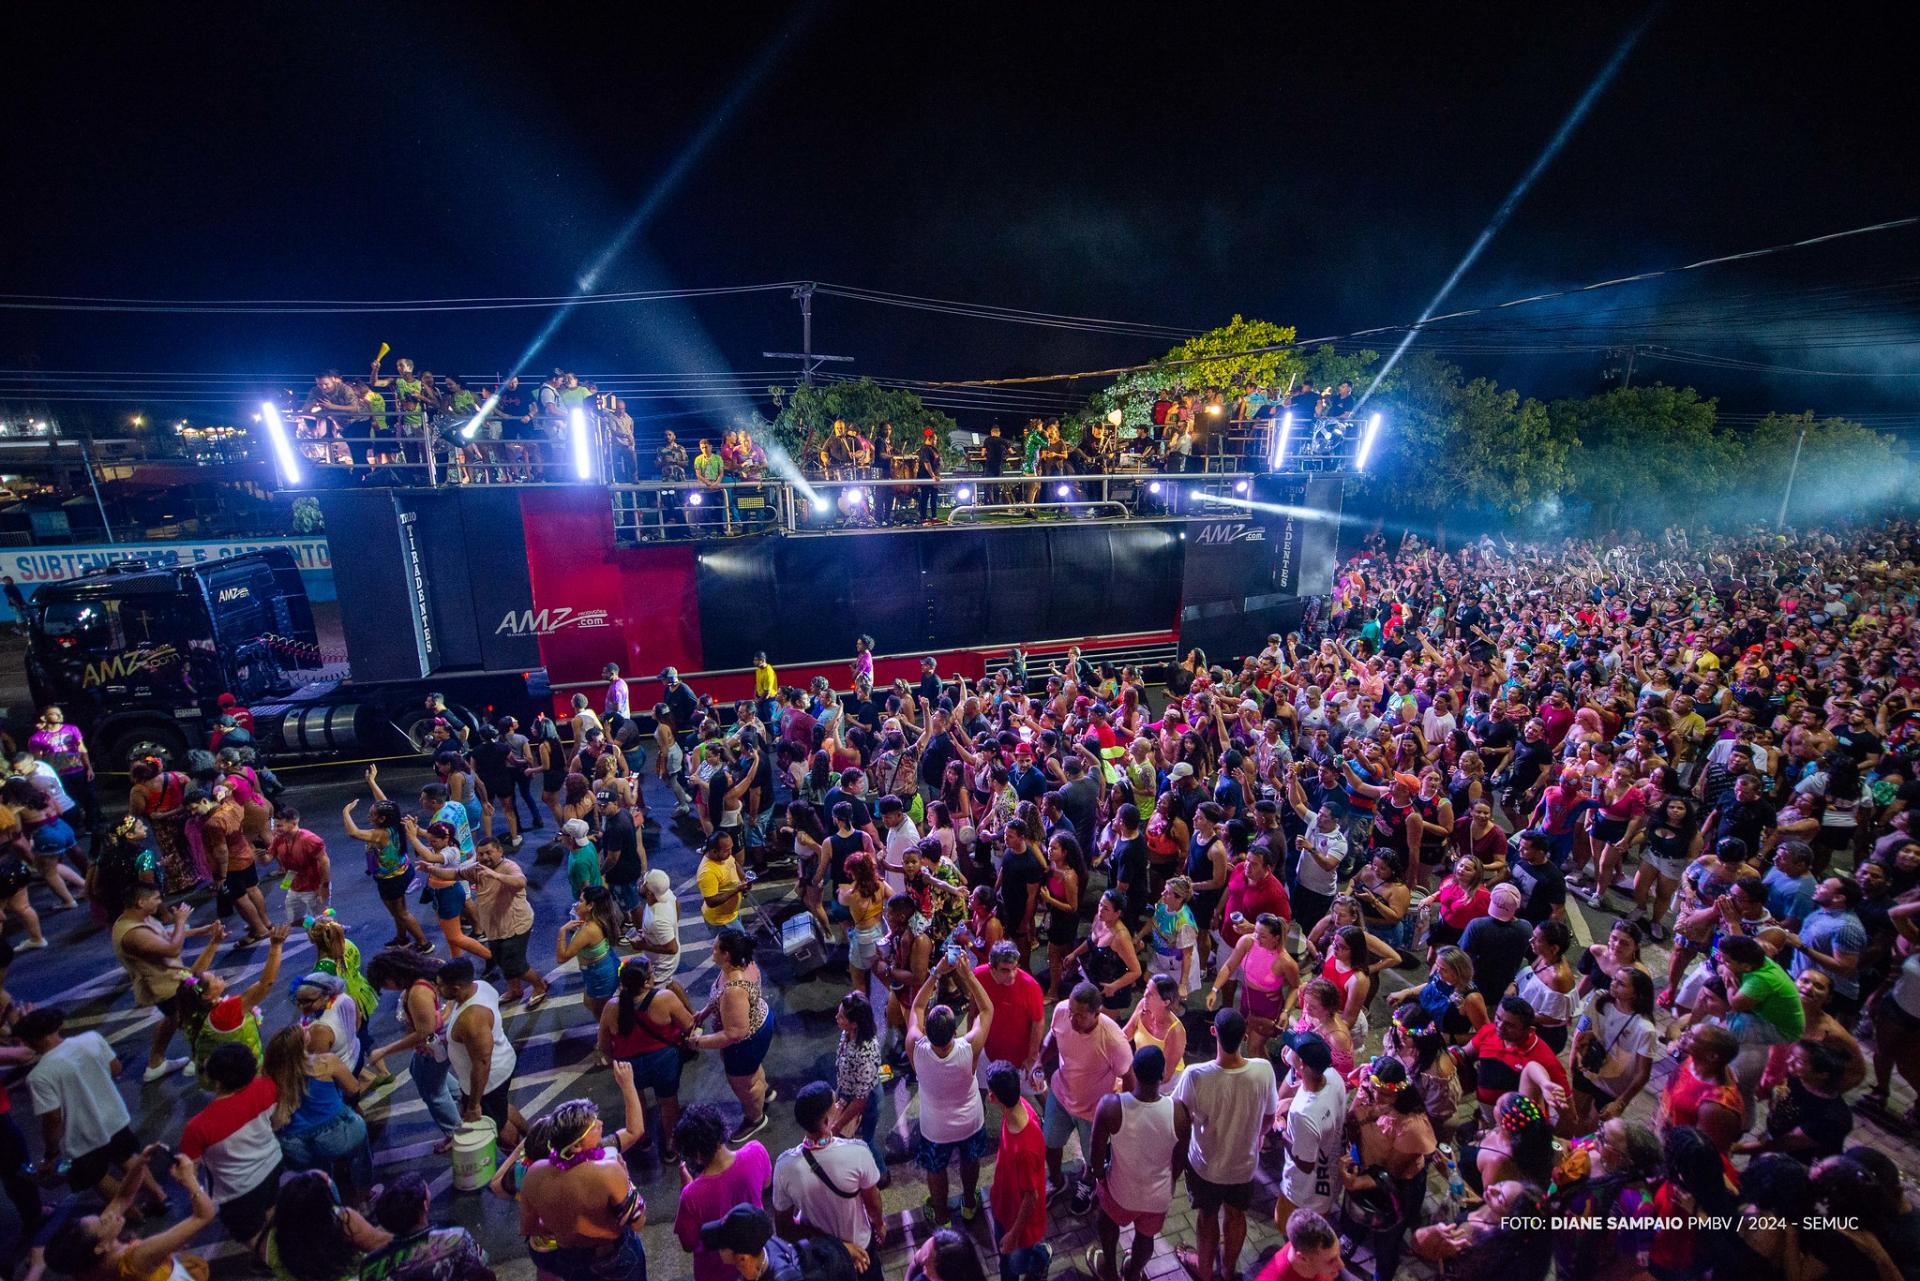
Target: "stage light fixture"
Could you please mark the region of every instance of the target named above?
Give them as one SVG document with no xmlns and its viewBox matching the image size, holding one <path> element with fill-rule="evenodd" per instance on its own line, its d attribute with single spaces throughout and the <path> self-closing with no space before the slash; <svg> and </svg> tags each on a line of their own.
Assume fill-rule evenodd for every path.
<svg viewBox="0 0 1920 1281">
<path fill-rule="evenodd" d="M 1370 417 L 1360 445 L 1355 467 L 1356 472 L 1364 472 L 1382 425 L 1382 415 L 1376 411 Z"/>
<path fill-rule="evenodd" d="M 583 481 L 591 480 L 593 472 L 593 457 L 584 407 L 577 405 L 572 408 L 569 418 L 572 456 L 575 479 Z"/>
<path fill-rule="evenodd" d="M 288 485 L 298 485 L 302 478 L 298 457 L 294 450 L 279 409 L 272 401 L 262 403 L 262 415 L 268 430 L 269 439 L 284 483 Z"/>
</svg>

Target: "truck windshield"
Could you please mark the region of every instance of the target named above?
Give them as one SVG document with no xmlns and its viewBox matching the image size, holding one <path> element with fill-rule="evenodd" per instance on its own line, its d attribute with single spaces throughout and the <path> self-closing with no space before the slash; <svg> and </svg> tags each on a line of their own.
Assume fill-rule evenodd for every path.
<svg viewBox="0 0 1920 1281">
<path fill-rule="evenodd" d="M 125 648 L 126 644 L 119 618 L 119 602 L 114 600 L 53 601 L 41 607 L 41 632 L 54 647 L 65 650 L 111 651 Z"/>
</svg>

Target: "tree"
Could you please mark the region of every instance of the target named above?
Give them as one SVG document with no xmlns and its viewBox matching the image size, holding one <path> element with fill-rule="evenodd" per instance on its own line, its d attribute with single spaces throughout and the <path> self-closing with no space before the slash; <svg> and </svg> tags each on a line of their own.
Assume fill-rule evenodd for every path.
<svg viewBox="0 0 1920 1281">
<path fill-rule="evenodd" d="M 857 381 L 768 388 L 768 393 L 779 410 L 774 420 L 764 428 L 797 463 L 817 462 L 817 454 L 838 418 L 870 437 L 883 424 L 892 423 L 895 450 L 906 454 L 918 449 L 925 430 L 932 430 L 946 466 L 958 465 L 960 455 L 948 438 L 957 425 L 951 417 L 925 405 L 915 393 L 904 389 L 884 387 L 866 378 Z"/>
<path fill-rule="evenodd" d="M 1555 401 L 1547 409 L 1556 431 L 1578 444 L 1569 457 L 1573 493 L 1592 505 L 1594 519 L 1600 529 L 1617 529 L 1623 522 L 1635 528 L 1654 529 L 1697 515 L 1703 498 L 1715 498 L 1727 480 L 1734 453 L 1716 427 L 1716 402 L 1692 389 L 1656 384 L 1616 389 L 1597 396 Z"/>
<path fill-rule="evenodd" d="M 1907 493 L 1910 476 L 1905 458 L 1894 453 L 1891 439 L 1845 419 L 1817 420 L 1810 414 L 1770 414 L 1746 431 L 1726 433 L 1732 463 L 1729 490 L 1713 514 L 1728 522 L 1772 521 L 1791 472 L 1794 479 L 1788 519 L 1800 522 L 1855 515 Z M 1798 446 L 1800 455 L 1797 472 L 1792 462 Z"/>
<path fill-rule="evenodd" d="M 1395 511 L 1419 515 L 1444 528 L 1449 516 L 1480 512 L 1505 518 L 1557 497 L 1566 483 L 1572 438 L 1552 420 L 1544 404 L 1483 378 L 1463 382 L 1459 368 L 1435 357 L 1417 352 L 1400 362 L 1372 399 L 1387 419 L 1370 471 L 1355 486 Z M 1346 369 L 1337 373 L 1363 386 L 1364 369 Z"/>
</svg>

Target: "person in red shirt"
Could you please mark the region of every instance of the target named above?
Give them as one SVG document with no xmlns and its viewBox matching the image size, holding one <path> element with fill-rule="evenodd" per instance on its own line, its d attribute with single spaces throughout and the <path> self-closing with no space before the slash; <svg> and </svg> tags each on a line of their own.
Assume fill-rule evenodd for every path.
<svg viewBox="0 0 1920 1281">
<path fill-rule="evenodd" d="M 1046 1281 L 1051 1257 L 1045 1241 L 1049 1230 L 1046 1206 L 1046 1151 L 1040 1119 L 1020 1092 L 1021 1073 L 1008 1061 L 993 1062 L 987 1073 L 988 1089 L 1003 1110 L 1000 1141 L 989 1198 L 993 1219 L 1001 1232 L 997 1243 L 1002 1281 Z"/>
<path fill-rule="evenodd" d="M 1274 875 L 1271 863 L 1272 855 L 1268 845 L 1256 844 L 1250 847 L 1244 860 L 1230 873 L 1224 897 L 1224 915 L 1221 919 L 1220 933 L 1230 947 L 1252 929 L 1259 916 L 1270 913 L 1291 924 L 1292 916 L 1288 893 L 1280 877 Z"/>
<path fill-rule="evenodd" d="M 251 1050 L 240 1042 L 229 1042 L 216 1048 L 208 1058 L 202 1079 L 214 1089 L 215 1098 L 185 1124 L 179 1146 L 180 1153 L 199 1163 L 208 1176 L 210 1193 L 221 1221 L 236 1242 L 250 1243 L 266 1223 L 278 1186 L 284 1159 L 271 1121 L 279 1096 L 273 1080 L 259 1073 Z"/>
<path fill-rule="evenodd" d="M 1020 966 L 1019 948 L 1012 941 L 1003 940 L 993 945 L 987 964 L 977 966 L 974 972 L 987 994 L 994 1016 L 980 1060 L 982 1065 L 979 1078 L 984 1087 L 987 1067 L 996 1061 L 1006 1061 L 1022 1072 L 1029 1070 L 1037 1058 L 1047 1022 L 1043 990 L 1035 978 Z"/>
<path fill-rule="evenodd" d="M 1566 1068 L 1533 1030 L 1534 1011 L 1523 999 L 1511 995 L 1501 998 L 1492 1021 L 1482 1025 L 1461 1054 L 1477 1063 L 1476 1092 L 1483 1114 L 1488 1117 L 1502 1095 L 1516 1091 L 1534 1098 L 1542 1107 L 1546 1107 L 1545 1084 L 1549 1082 L 1570 1093 L 1570 1084 Z"/>
<path fill-rule="evenodd" d="M 330 860 L 323 838 L 300 826 L 300 814 L 290 806 L 281 806 L 275 811 L 273 829 L 268 843 L 267 856 L 291 876 L 285 900 L 286 918 L 289 924 L 299 924 L 307 918 L 320 916 L 330 904 Z"/>
<path fill-rule="evenodd" d="M 1259 1272 L 1255 1281 L 1333 1281 L 1342 1274 L 1343 1268 L 1339 1238 L 1326 1218 L 1314 1210 L 1302 1208 L 1293 1211 L 1286 1224 L 1286 1241 Z"/>
</svg>

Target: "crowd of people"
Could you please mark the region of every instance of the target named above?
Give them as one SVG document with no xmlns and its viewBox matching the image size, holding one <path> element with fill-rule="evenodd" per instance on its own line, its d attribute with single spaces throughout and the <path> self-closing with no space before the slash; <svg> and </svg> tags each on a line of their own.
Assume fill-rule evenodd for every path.
<svg viewBox="0 0 1920 1281">
<path fill-rule="evenodd" d="M 1904 523 L 1842 533 L 1498 547 L 1491 540 L 1445 553 L 1411 539 L 1343 567 L 1309 634 L 1279 636 L 1231 667 L 1188 652 L 1155 687 L 1074 651 L 1049 668 L 1016 652 L 979 682 L 874 683 L 872 642 L 859 637 L 846 691 L 788 687 L 762 658 L 753 698 L 718 710 L 671 671 L 640 718 L 616 667 L 596 708 L 578 694 L 569 719 L 434 727 L 433 776 L 414 796 L 389 797 L 371 768 L 346 821 L 393 937 L 363 957 L 332 910 L 330 852 L 244 750 L 133 769 L 126 819 L 102 832 L 83 868 L 65 816 L 86 754 L 51 710 L 5 788 L 0 829 L 20 866 L 8 901 L 29 936 L 0 948 L 0 987 L 38 924 L 22 905 L 36 878 L 57 901 L 84 887 L 138 1003 L 156 1013 L 145 1079 L 192 1071 L 210 1098 L 176 1136 L 135 1136 L 113 1079 L 121 1069 L 96 1032 L 67 1033 L 60 1009 L 0 1006 L 5 1061 L 23 1064 L 44 1154 L 36 1165 L 11 1121 L 4 1127 L 9 1200 L 25 1237 L 41 1232 L 37 1175 L 61 1178 L 106 1206 L 42 1234 L 45 1267 L 99 1281 L 181 1267 L 198 1277 L 189 1245 L 214 1219 L 291 1281 L 487 1266 L 465 1233 L 433 1228 L 425 1191 L 409 1181 L 374 1190 L 366 1123 L 354 1098 L 407 1055 L 411 1080 L 445 1138 L 491 1123 L 503 1155 L 494 1190 L 517 1201 L 527 1248 L 543 1275 L 625 1281 L 648 1274 L 630 1160 L 678 1162 L 682 1184 L 672 1223 L 696 1279 L 880 1275 L 883 1188 L 916 1170 L 924 1185 L 914 1275 L 972 1281 L 996 1255 L 1003 1281 L 1050 1275 L 1054 1212 L 1093 1218 L 1097 1242 L 1073 1262 L 1098 1281 L 1142 1281 L 1171 1214 L 1190 1208 L 1193 1239 L 1174 1244 L 1193 1281 L 1332 1279 L 1342 1268 L 1392 1278 L 1412 1256 L 1453 1277 L 1909 1276 L 1920 1258 L 1920 1213 L 1856 1116 L 1911 1139 L 1920 1114 L 1894 1115 L 1895 1075 L 1920 1084 L 1920 556 Z M 548 983 L 527 953 L 538 903 L 514 854 L 530 830 L 554 829 L 569 895 L 555 960 L 574 963 L 623 1109 L 609 1134 L 593 1101 L 570 1100 L 528 1119 L 513 1105 L 517 1055 L 501 1007 L 547 1000 Z M 779 1095 L 766 1073 L 778 994 L 768 989 L 746 925 L 754 886 L 791 883 L 792 907 L 810 915 L 848 989 L 837 1001 L 835 1069 L 788 1104 L 804 1141 L 781 1155 L 758 1142 Z M 700 851 L 693 879 L 711 933 L 710 981 L 687 991 L 673 879 L 650 863 L 647 831 L 672 826 Z M 312 941 L 316 962 L 295 991 L 298 1020 L 261 1026 L 292 929 Z M 269 951 L 246 991 L 233 991 L 210 968 L 231 923 Z M 164 1197 L 164 1175 L 189 1193 L 191 1214 L 148 1236 L 123 1224 Z M 1248 1260 L 1248 1215 L 1269 1188 L 1284 1245 Z M 731 1101 L 680 1103 L 683 1074 L 718 1059 Z M 1549 1216 L 1615 1216 L 1645 1225 L 1616 1233 L 1544 1230 Z M 214 919 L 196 925 L 183 892 L 211 889 Z M 644 779 L 674 803 L 649 826 Z M 391 993 L 399 1035 L 369 1033 Z"/>
<path fill-rule="evenodd" d="M 664 431 L 646 469 L 627 403 L 589 378 L 558 368 L 529 388 L 516 376 L 471 388 L 398 357 L 391 372 L 383 372 L 384 348 L 364 379 L 327 371 L 301 396 L 288 402 L 297 451 L 312 463 L 349 468 L 364 480 L 389 485 L 571 479 L 574 474 L 572 412 L 583 410 L 598 470 L 608 482 L 652 480 L 687 485 L 660 500 L 663 523 L 721 524 L 733 516 L 733 489 L 767 479 L 770 459 L 750 422 L 684 443 L 673 429 Z M 1120 414 L 1082 420 L 1032 417 L 1023 428 L 994 423 L 949 465 L 931 427 L 914 434 L 887 421 L 821 423 L 791 461 L 799 473 L 825 481 L 919 480 L 928 485 L 835 491 L 836 517 L 864 525 L 931 520 L 948 473 L 1017 479 L 982 492 L 1033 505 L 1050 478 L 1100 476 L 1127 469 L 1195 473 L 1241 466 L 1271 457 L 1282 417 L 1296 421 L 1297 454 L 1330 456 L 1357 437 L 1358 397 L 1350 380 L 1320 388 L 1305 378 L 1285 387 L 1250 384 L 1230 390 L 1172 388 L 1152 402 L 1146 423 L 1128 427 Z"/>
</svg>

